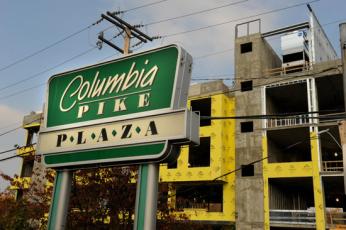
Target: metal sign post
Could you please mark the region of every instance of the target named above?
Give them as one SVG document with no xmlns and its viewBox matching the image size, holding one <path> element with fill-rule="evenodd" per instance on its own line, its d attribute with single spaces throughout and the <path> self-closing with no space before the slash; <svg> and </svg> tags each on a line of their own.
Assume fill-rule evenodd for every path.
<svg viewBox="0 0 346 230">
<path fill-rule="evenodd" d="M 68 210 L 69 201 L 71 188 L 73 172 L 65 170 L 57 170 L 54 184 L 54 188 L 51 205 L 48 222 L 48 230 L 61 230 L 65 229 L 66 222 Z"/>
<path fill-rule="evenodd" d="M 149 230 L 156 229 L 156 220 L 157 200 L 158 186 L 159 168 L 159 164 L 155 163 L 151 163 L 149 164 L 143 164 L 139 166 L 139 171 L 137 185 L 137 191 L 136 198 L 135 211 L 134 230 Z"/>
</svg>

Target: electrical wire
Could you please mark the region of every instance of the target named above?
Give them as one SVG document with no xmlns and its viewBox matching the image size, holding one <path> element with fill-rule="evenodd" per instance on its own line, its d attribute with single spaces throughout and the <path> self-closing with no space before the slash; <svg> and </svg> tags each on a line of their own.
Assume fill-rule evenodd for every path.
<svg viewBox="0 0 346 230">
<path fill-rule="evenodd" d="M 0 155 L 3 154 L 10 152 L 15 151 L 21 148 L 26 147 L 34 147 L 32 146 L 36 145 L 36 143 L 31 144 L 26 146 L 21 146 L 11 149 L 3 151 L 0 152 Z"/>
<path fill-rule="evenodd" d="M 253 85 L 253 88 L 258 88 L 269 85 L 272 85 L 284 82 L 289 82 L 292 80 L 298 79 L 302 79 L 305 77 L 313 76 L 319 74 L 335 69 L 340 71 L 338 67 L 342 67 L 339 65 L 336 67 L 332 67 L 321 71 L 316 73 L 310 73 L 302 75 L 289 77 L 283 78 L 276 81 L 269 82 Z M 208 96 L 214 96 L 218 95 L 234 93 L 242 90 L 239 88 L 237 89 L 233 89 L 225 90 L 213 93 L 208 94 Z M 340 73 L 341 75 L 341 72 Z"/>
<path fill-rule="evenodd" d="M 11 149 L 3 151 L 0 152 L 0 155 L 3 154 L 17 150 L 17 148 L 12 148 L 14 149 Z"/>
<path fill-rule="evenodd" d="M 30 90 L 33 89 L 37 88 L 45 84 L 46 83 L 42 83 L 38 85 L 22 90 L 18 91 L 10 95 L 7 95 L 3 97 L 0 97 L 0 100 L 2 100 L 16 95 L 22 93 L 20 92 L 25 92 Z M 233 47 L 232 49 L 228 49 L 221 51 L 219 51 L 214 53 L 203 55 L 195 58 L 199 59 L 225 52 L 235 49 Z M 10 87 L 21 83 L 21 81 L 19 82 L 17 82 L 2 88 L 0 88 L 0 90 L 5 89 Z M 227 79 L 222 78 L 218 79 L 202 79 L 206 81 L 213 80 L 233 80 L 231 79 Z M 333 24 L 337 22 L 342 21 L 342 19 L 340 20 L 338 20 L 324 24 L 324 25 L 328 25 Z M 198 81 L 201 79 L 194 78 L 191 80 Z M 107 58 L 114 56 L 112 55 L 108 57 Z M 253 78 L 251 79 L 255 79 L 257 78 Z M 245 80 L 244 78 L 243 80 Z"/>
<path fill-rule="evenodd" d="M 0 67 L 0 72 L 5 70 L 35 56 L 69 39 L 83 32 L 100 23 L 103 19 L 100 19 L 95 22 L 79 30 L 68 35 L 63 38 L 52 43 L 28 55 L 18 59 L 15 61 L 2 67 Z M 132 11 L 146 7 L 161 3 L 169 0 L 162 0 L 160 1 L 154 2 L 135 7 L 124 11 L 122 12 L 128 12 Z"/>
<path fill-rule="evenodd" d="M 297 118 L 301 118 L 302 116 L 321 113 L 319 112 L 321 111 L 316 111 L 312 112 L 297 113 L 279 114 L 273 114 L 259 115 L 239 116 L 226 116 L 220 117 L 200 116 L 201 121 L 202 120 L 226 120 L 230 119 L 237 120 L 245 120 L 250 119 L 254 120 L 273 119 L 281 119 L 285 118 L 287 119 L 292 118 L 290 119 Z M 314 116 L 308 116 L 305 118 L 310 119 L 330 119 L 334 118 L 341 119 L 345 119 L 346 117 L 346 113 L 339 113 L 341 114 L 326 115 L 326 114 Z"/>
<path fill-rule="evenodd" d="M 274 84 L 278 83 L 292 80 L 309 76 L 313 76 L 313 75 L 325 72 L 331 69 L 338 69 L 336 68 L 332 68 L 325 70 L 318 73 L 312 73 L 304 75 L 289 77 L 275 81 L 267 83 L 258 84 L 253 86 L 253 88 L 256 88 L 264 86 L 270 84 Z M 45 82 L 44 82 L 29 88 L 23 89 L 9 95 L 3 96 L 5 97 L 0 97 L 0 100 L 3 100 L 11 97 L 16 96 L 24 92 L 28 91 L 32 89 L 37 88 L 47 83 Z M 231 90 L 220 91 L 222 92 L 212 93 L 208 95 L 210 96 L 220 95 L 223 94 L 232 93 L 237 91 L 241 91 L 241 89 L 229 89 Z M 249 79 L 264 79 L 262 74 L 261 76 L 250 78 Z M 274 76 L 272 78 L 274 79 L 278 77 Z"/>
<path fill-rule="evenodd" d="M 257 160 L 250 162 L 247 164 L 230 171 L 214 178 L 210 181 L 215 182 L 221 178 L 237 172 L 240 171 L 248 166 L 260 163 L 265 160 L 268 159 L 274 155 L 274 153 L 269 154 L 268 152 L 267 156 Z M 303 143 L 306 141 L 319 139 L 320 137 L 320 135 L 315 136 L 317 137 L 311 137 L 304 139 L 301 140 L 293 144 L 291 144 L 285 147 L 283 150 L 286 151 L 294 147 L 299 144 Z M 178 192 L 182 193 L 186 193 L 195 188 L 191 187 L 189 188 Z M 178 194 L 176 193 L 170 195 L 168 195 L 167 198 L 175 197 Z M 169 183 L 168 181 L 167 183 Z"/>
<path fill-rule="evenodd" d="M 100 22 L 100 20 L 98 20 L 98 21 L 75 32 L 55 42 L 54 42 L 43 48 L 34 52 L 33 53 L 18 59 L 15 61 L 0 68 L 0 72 L 18 64 L 43 52 L 65 41 L 87 30 L 94 26 Z"/>
<path fill-rule="evenodd" d="M 170 18 L 160 20 L 156 21 L 150 22 L 142 26 L 149 26 L 165 22 L 174 20 L 183 18 L 200 14 L 209 12 L 223 8 L 224 8 L 235 5 L 243 3 L 249 1 L 247 0 L 243 0 L 239 1 L 226 4 L 212 8 L 207 9 L 190 13 L 188 14 L 183 15 Z"/>
<path fill-rule="evenodd" d="M 204 55 L 194 57 L 194 61 L 195 60 L 203 59 L 208 57 L 217 55 L 226 53 L 234 50 L 234 48 L 228 48 L 230 49 L 226 49 L 219 51 L 215 52 L 206 54 Z"/>
<path fill-rule="evenodd" d="M 21 126 L 19 126 L 15 128 L 4 132 L 2 133 L 0 133 L 0 137 L 1 136 L 8 134 L 17 130 L 23 127 Z M 40 118 L 35 120 L 34 120 L 29 123 L 30 124 L 35 123 L 33 122 L 39 121 L 42 119 Z"/>
<path fill-rule="evenodd" d="M 221 54 L 223 54 L 229 52 L 234 51 L 234 47 L 232 48 L 230 48 L 215 52 L 211 53 L 207 53 L 207 54 L 194 57 L 195 62 L 197 60 L 198 60 Z M 344 19 L 340 19 L 332 21 L 322 24 L 321 23 L 321 27 L 325 28 L 326 27 L 333 24 L 344 21 L 346 20 L 346 18 L 342 18 Z M 273 40 L 280 39 L 280 37 L 271 37 L 266 40 Z M 311 27 L 310 30 L 311 31 L 312 31 L 316 28 Z M 293 39 L 292 37 L 291 39 Z"/>
<path fill-rule="evenodd" d="M 17 127 L 13 129 L 6 131 L 0 134 L 0 136 L 2 136 L 8 134 L 21 128 L 21 126 Z"/>
<path fill-rule="evenodd" d="M 33 78 L 39 75 L 39 74 L 43 74 L 43 72 L 47 72 L 52 70 L 65 64 L 68 62 L 73 60 L 90 52 L 95 49 L 97 48 L 95 47 L 92 48 L 77 55 L 63 62 L 58 65 L 51 67 L 48 69 L 37 74 L 36 74 L 24 79 L 27 80 Z M 11 94 L 1 97 L 0 96 L 0 100 L 3 100 L 11 97 L 16 96 L 23 93 L 43 86 L 47 84 L 47 82 L 43 82 L 41 83 L 40 83 L 31 87 L 16 91 Z M 22 81 L 18 82 L 17 82 L 3 88 L 8 88 L 12 86 L 20 84 Z M 110 55 L 112 56 L 107 56 L 106 58 L 99 60 L 102 61 L 107 58 L 114 56 L 115 55 Z"/>
<path fill-rule="evenodd" d="M 13 122 L 15 123 L 8 124 L 1 127 L 0 126 L 0 130 L 8 128 L 12 126 L 20 124 L 20 122 Z"/>
<path fill-rule="evenodd" d="M 0 91 L 17 85 L 23 82 L 24 81 L 30 80 L 30 79 L 40 75 L 51 70 L 56 68 L 61 65 L 65 63 L 66 62 L 62 63 L 57 66 L 50 68 L 39 73 L 33 75 L 27 78 L 22 81 L 18 81 L 1 88 L 0 87 Z M 220 51 L 213 53 L 200 56 L 199 56 L 194 59 L 202 59 L 207 57 L 212 56 L 234 50 L 234 48 L 230 48 L 232 49 L 228 49 Z M 231 4 L 227 4 L 222 6 L 210 9 L 204 10 L 205 11 L 209 11 L 213 9 L 216 9 L 230 5 Z M 327 25 L 335 23 L 340 21 L 342 20 L 339 20 L 324 24 Z M 233 4 L 237 3 L 238 4 L 242 2 L 240 0 L 239 2 L 231 3 Z M 185 17 L 187 15 L 183 15 L 179 17 Z M 199 12 L 194 12 L 196 13 L 190 13 L 192 14 L 196 14 Z M 199 79 L 192 79 L 197 81 Z M 228 80 L 226 79 L 219 79 L 222 80 Z M 317 1 L 321 1 L 319 0 L 314 0 Z M 65 61 L 68 62 L 69 62 L 69 60 Z M 0 96 L 0 100 L 2 99 Z M 293 7 L 292 5 L 290 8 Z M 119 36 L 118 34 L 116 37 Z M 178 17 L 174 17 L 177 18 L 179 18 Z M 89 51 L 84 51 L 87 52 Z M 249 0 L 245 0 L 247 1 Z M 172 18 L 171 20 L 173 20 Z M 237 18 L 236 20 L 238 20 Z M 77 56 L 79 56 L 78 54 Z"/>
<path fill-rule="evenodd" d="M 33 151 L 26 152 L 19 154 L 15 155 L 0 159 L 0 162 L 4 161 L 18 157 L 31 153 L 36 151 L 35 150 L 31 150 Z"/>
<path fill-rule="evenodd" d="M 227 24 L 251 18 L 265 15 L 274 13 L 285 10 L 297 7 L 308 4 L 314 3 L 319 1 L 321 0 L 315 0 L 311 1 L 300 3 L 285 7 L 267 11 L 253 15 L 248 16 L 235 19 L 233 19 L 218 23 L 206 26 L 200 27 L 190 30 L 183 31 L 169 34 L 163 35 L 161 36 L 165 38 L 175 36 L 184 34 L 198 31 L 210 28 L 216 27 Z"/>
<path fill-rule="evenodd" d="M 235 120 L 252 119 L 272 119 L 281 118 L 279 119 L 286 118 L 296 118 L 305 115 L 318 114 L 324 112 L 339 112 L 339 110 L 319 110 L 321 111 L 301 112 L 284 113 L 274 114 L 260 115 L 238 116 L 233 116 L 217 117 L 205 116 L 201 116 L 201 120 L 220 120 L 231 119 Z M 311 119 L 317 119 L 324 118 L 322 119 L 336 118 L 343 119 L 346 117 L 346 113 L 345 112 L 341 112 L 339 113 L 328 114 L 324 114 L 317 116 L 310 116 L 306 118 Z M 0 135 L 1 136 L 18 129 L 23 127 L 21 126 L 1 134 Z M 3 152 L 0 152 L 0 154 L 11 151 L 16 150 L 17 148 L 15 149 L 7 150 Z M 41 118 L 33 121 L 31 123 L 41 120 Z"/>
<path fill-rule="evenodd" d="M 124 13 L 136 10 L 147 7 L 162 3 L 170 0 L 161 0 L 159 1 L 153 2 L 141 5 L 133 8 L 127 9 L 123 11 L 120 12 Z"/>
<path fill-rule="evenodd" d="M 321 0 L 312 0 L 314 1 L 306 2 L 290 6 L 288 6 L 285 8 L 281 8 L 273 10 L 260 13 L 261 14 L 251 15 L 243 18 L 233 19 L 232 20 L 225 23 L 226 22 L 211 25 L 206 27 L 202 27 L 198 29 L 190 30 L 182 32 L 160 36 L 160 38 L 162 38 L 174 36 L 187 33 L 193 32 L 195 31 L 213 27 L 233 22 L 238 21 L 245 19 L 263 15 L 292 8 L 307 4 L 316 2 Z M 190 13 L 187 14 L 174 17 L 160 20 L 151 22 L 148 23 L 143 25 L 143 27 L 161 23 L 174 20 L 183 18 L 191 16 L 208 12 L 219 9 L 238 4 L 245 2 L 249 0 L 242 0 L 244 1 L 240 1 L 227 4 L 216 7 L 203 10 Z M 102 32 L 104 32 L 114 27 L 114 25 L 102 30 Z"/>
<path fill-rule="evenodd" d="M 32 79 L 38 77 L 43 74 L 53 70 L 69 62 L 87 54 L 92 51 L 96 49 L 96 47 L 93 47 L 76 55 L 58 64 L 48 68 L 38 73 L 37 73 L 13 83 L 1 88 L 0 87 L 0 91 L 3 90 L 4 90 L 22 83 Z M 2 97 L 0 97 L 0 100 L 4 98 Z"/>
</svg>

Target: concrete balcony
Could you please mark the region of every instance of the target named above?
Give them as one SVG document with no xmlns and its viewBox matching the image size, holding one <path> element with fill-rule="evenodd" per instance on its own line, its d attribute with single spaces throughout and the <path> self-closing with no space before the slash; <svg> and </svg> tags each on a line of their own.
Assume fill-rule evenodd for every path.
<svg viewBox="0 0 346 230">
<path fill-rule="evenodd" d="M 35 146 L 30 145 L 32 146 L 24 146 L 17 149 L 17 155 L 23 157 L 34 156 L 36 151 L 34 147 Z"/>
<path fill-rule="evenodd" d="M 28 189 L 30 187 L 31 183 L 31 177 L 18 177 L 14 178 L 12 183 L 11 183 L 12 185 L 10 187 L 11 190 L 26 189 Z"/>
</svg>

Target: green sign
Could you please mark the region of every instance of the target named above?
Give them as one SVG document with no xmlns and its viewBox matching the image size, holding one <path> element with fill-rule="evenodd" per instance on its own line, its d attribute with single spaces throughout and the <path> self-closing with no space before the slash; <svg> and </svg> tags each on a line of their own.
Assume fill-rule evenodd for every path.
<svg viewBox="0 0 346 230">
<path fill-rule="evenodd" d="M 114 61 L 77 70 L 57 75 L 52 77 L 49 82 L 48 106 L 47 115 L 47 127 L 51 127 L 110 117 L 132 114 L 166 108 L 170 108 L 173 93 L 179 50 L 175 47 L 168 47 L 160 50 L 144 53 Z"/>
<path fill-rule="evenodd" d="M 51 167 L 61 167 L 85 164 L 99 164 L 117 162 L 128 162 L 159 161 L 166 158 L 170 150 L 168 144 L 169 140 L 190 140 L 192 135 L 191 125 L 195 126 L 196 118 L 190 119 L 195 116 L 186 110 L 177 110 L 186 107 L 187 96 L 191 72 L 192 58 L 181 48 L 174 45 L 168 46 L 128 56 L 115 60 L 59 74 L 51 77 L 48 83 L 47 103 L 44 124 L 40 131 L 38 147 L 38 152 L 44 155 L 44 163 Z"/>
</svg>

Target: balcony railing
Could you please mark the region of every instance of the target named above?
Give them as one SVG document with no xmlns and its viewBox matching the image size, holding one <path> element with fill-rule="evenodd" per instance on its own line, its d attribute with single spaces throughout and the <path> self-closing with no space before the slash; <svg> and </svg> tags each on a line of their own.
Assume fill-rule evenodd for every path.
<svg viewBox="0 0 346 230">
<path fill-rule="evenodd" d="M 309 124 L 309 116 L 307 115 L 297 115 L 297 116 L 286 118 L 277 118 L 267 119 L 266 123 L 266 127 L 269 128 L 281 127 L 294 126 L 300 125 Z"/>
<path fill-rule="evenodd" d="M 341 229 L 345 229 L 346 225 L 346 213 L 342 212 L 327 212 L 326 215 L 326 220 L 329 227 L 339 227 L 343 226 L 345 228 L 339 228 Z"/>
<path fill-rule="evenodd" d="M 343 162 L 342 160 L 338 160 L 336 161 L 323 161 L 322 164 L 322 171 L 327 172 L 342 172 L 343 170 Z"/>
<path fill-rule="evenodd" d="M 275 210 L 271 209 L 270 212 L 270 223 L 281 224 L 304 224 L 308 225 L 315 224 L 315 213 L 314 211 L 304 210 Z"/>
<path fill-rule="evenodd" d="M 276 76 L 281 77 L 285 75 L 290 73 L 301 72 L 309 71 L 310 67 L 311 68 L 308 62 L 306 61 L 300 61 L 290 66 L 286 65 L 288 66 L 277 67 L 279 68 L 268 69 L 263 72 L 263 75 L 266 77 L 271 77 Z"/>
<path fill-rule="evenodd" d="M 182 202 L 180 201 L 176 203 L 176 207 L 178 210 L 189 209 L 204 209 L 209 212 L 222 212 L 222 203 L 205 203 L 187 202 L 189 201 Z"/>
</svg>

